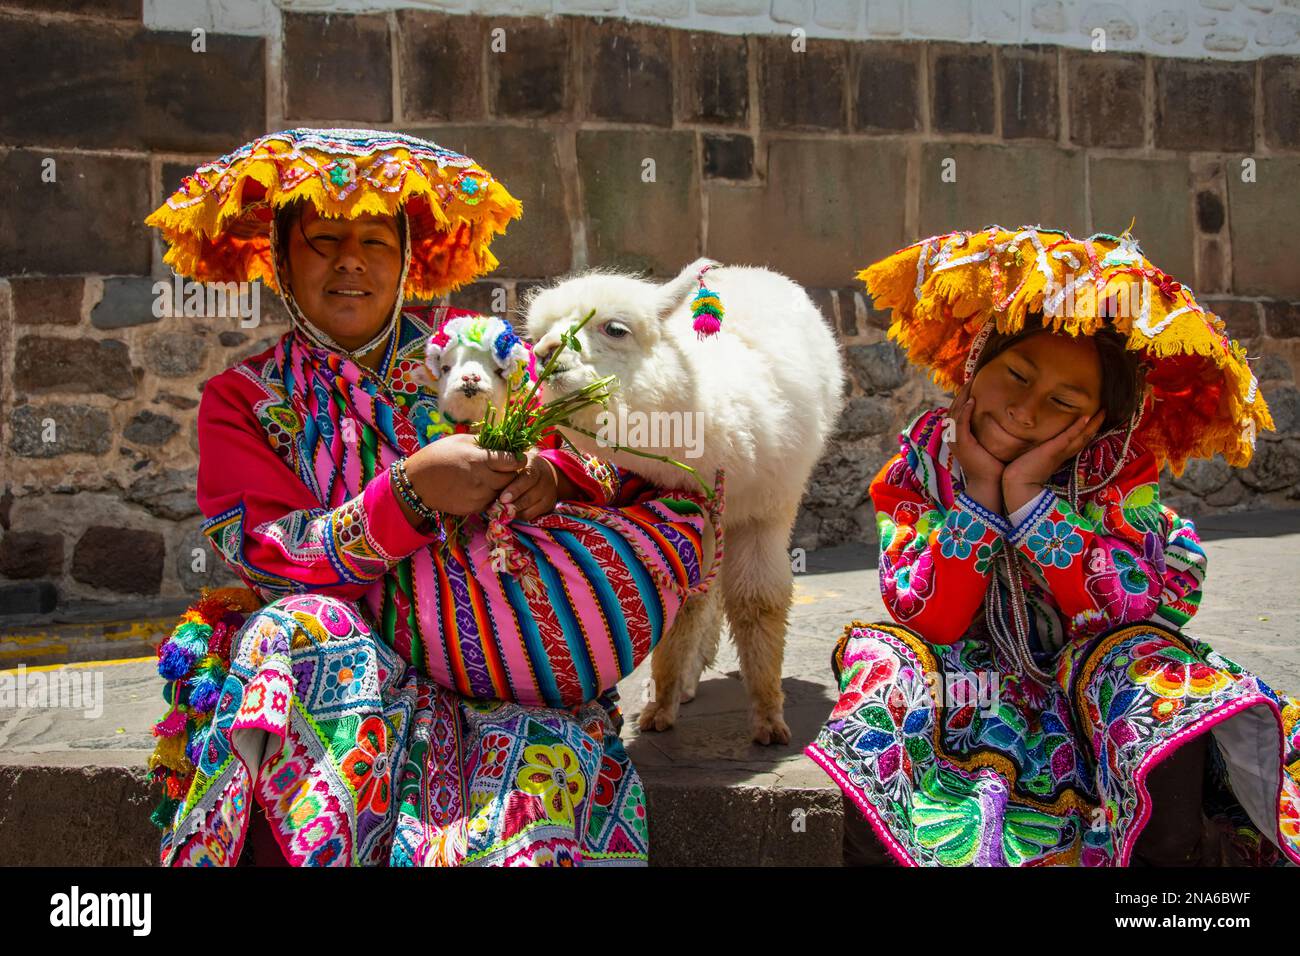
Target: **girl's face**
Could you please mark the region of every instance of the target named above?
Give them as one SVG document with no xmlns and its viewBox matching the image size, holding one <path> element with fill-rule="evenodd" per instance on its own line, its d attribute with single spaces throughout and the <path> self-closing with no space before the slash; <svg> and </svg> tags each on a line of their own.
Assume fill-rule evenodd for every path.
<svg viewBox="0 0 1300 956">
<path fill-rule="evenodd" d="M 974 436 L 994 457 L 1006 463 L 1065 430 L 1082 415 L 1090 416 L 1100 408 L 1101 367 L 1097 351 L 1090 339 L 1043 331 L 1016 343 L 985 364 L 973 378 L 971 389 L 974 405 L 971 426 Z"/>
<path fill-rule="evenodd" d="M 287 281 L 302 312 L 314 324 L 345 348 L 358 349 L 377 334 L 392 312 L 396 300 L 398 279 L 401 271 L 401 249 L 395 216 L 367 215 L 351 220 L 322 218 L 311 204 L 305 205 L 300 222 L 290 227 L 287 260 Z"/>
</svg>

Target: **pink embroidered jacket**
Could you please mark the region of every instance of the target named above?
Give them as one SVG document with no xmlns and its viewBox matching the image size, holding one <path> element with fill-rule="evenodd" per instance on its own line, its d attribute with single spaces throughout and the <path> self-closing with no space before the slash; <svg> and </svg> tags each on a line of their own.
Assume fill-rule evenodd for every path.
<svg viewBox="0 0 1300 956">
<path fill-rule="evenodd" d="M 297 395 L 275 394 L 278 370 L 273 367 L 286 355 L 281 343 L 213 377 L 205 386 L 198 414 L 199 461 L 196 502 L 207 520 L 204 530 L 246 583 L 267 600 L 286 593 L 306 591 L 326 593 L 350 600 L 359 598 L 396 563 L 442 536 L 441 527 L 429 536 L 416 531 L 403 515 L 386 469 L 380 470 L 356 495 L 346 498 L 339 480 L 322 487 L 309 463 L 293 468 L 294 450 L 306 426 L 346 428 L 345 419 L 329 402 L 322 405 L 333 420 L 321 422 Z M 634 498 L 649 485 L 633 474 L 560 448 L 558 438 L 552 437 L 542 454 L 575 484 L 583 501 L 607 505 Z M 399 394 L 415 391 L 410 375 L 417 363 L 398 361 L 389 377 Z"/>
<path fill-rule="evenodd" d="M 1192 524 L 1160 503 L 1157 469 L 1152 454 L 1133 440 L 1114 480 L 1080 499 L 1077 511 L 1065 497 L 1066 469 L 1036 498 L 1027 516 L 1014 527 L 1004 515 L 991 512 L 964 493 L 959 467 L 942 437 L 946 408 L 922 413 L 900 437 L 901 450 L 880 471 L 870 486 L 880 537 L 879 584 L 890 616 L 933 643 L 949 644 L 967 635 L 980 614 L 1002 550 L 1008 547 L 1016 552 L 1031 625 L 1045 650 L 1061 649 L 1068 641 L 1146 619 L 1179 628 L 1197 611 L 1207 559 Z M 1092 486 L 1113 471 L 1123 439 L 1107 438 L 1090 445 L 1081 464 L 1082 487 Z"/>
</svg>

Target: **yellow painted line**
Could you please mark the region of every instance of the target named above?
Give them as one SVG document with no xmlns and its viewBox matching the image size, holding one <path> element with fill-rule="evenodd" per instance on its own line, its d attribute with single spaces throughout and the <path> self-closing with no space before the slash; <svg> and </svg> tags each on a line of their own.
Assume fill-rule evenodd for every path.
<svg viewBox="0 0 1300 956">
<path fill-rule="evenodd" d="M 120 659 L 104 661 L 83 661 L 64 664 L 29 666 L 24 668 L 25 672 L 44 671 L 65 668 L 90 668 L 146 662 L 153 662 L 158 659 L 154 656 Z M 0 670 L 0 674 L 8 674 L 17 673 L 17 668 Z"/>
</svg>

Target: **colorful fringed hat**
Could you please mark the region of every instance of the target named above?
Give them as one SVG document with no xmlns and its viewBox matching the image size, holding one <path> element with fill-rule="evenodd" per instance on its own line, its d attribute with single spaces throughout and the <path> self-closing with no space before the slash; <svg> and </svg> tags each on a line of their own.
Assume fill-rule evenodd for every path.
<svg viewBox="0 0 1300 956">
<path fill-rule="evenodd" d="M 1107 325 L 1126 337 L 1128 348 L 1145 353 L 1150 403 L 1136 434 L 1162 464 L 1181 475 L 1189 458 L 1221 455 L 1231 466 L 1245 466 L 1252 458 L 1257 431 L 1274 428 L 1272 419 L 1241 345 L 1227 337 L 1223 320 L 1197 303 L 1190 289 L 1152 265 L 1131 235 L 1096 234 L 1084 240 L 1036 225 L 1012 231 L 993 225 L 979 232 L 958 231 L 923 239 L 858 272 L 878 308 L 893 310 L 888 336 L 902 345 L 912 363 L 929 369 L 936 384 L 950 391 L 960 386 L 971 373 L 978 352 L 992 330 L 1011 334 L 1024 328 L 1027 316 L 1038 311 L 1053 331 L 1086 336 Z"/>
<path fill-rule="evenodd" d="M 321 216 L 348 219 L 367 214 L 407 214 L 411 240 L 411 259 L 403 291 L 407 299 L 428 299 L 443 295 L 494 269 L 499 261 L 488 249 L 492 239 L 522 214 L 522 204 L 474 160 L 428 141 L 396 132 L 355 129 L 295 129 L 267 134 L 212 162 L 199 166 L 145 222 L 160 229 L 168 248 L 163 260 L 179 274 L 203 282 L 262 280 L 278 292 L 270 236 L 275 210 L 300 199 L 311 201 Z"/>
</svg>

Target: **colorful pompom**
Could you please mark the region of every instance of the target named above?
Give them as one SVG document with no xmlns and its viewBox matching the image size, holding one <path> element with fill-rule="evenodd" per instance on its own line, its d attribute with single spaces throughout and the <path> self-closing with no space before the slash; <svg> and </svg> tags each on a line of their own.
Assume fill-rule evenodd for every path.
<svg viewBox="0 0 1300 956">
<path fill-rule="evenodd" d="M 196 656 L 189 650 L 168 640 L 160 649 L 160 657 L 158 667 L 158 672 L 160 676 L 169 681 L 181 680 L 192 669 Z"/>
<path fill-rule="evenodd" d="M 700 286 L 692 302 L 693 327 L 700 339 L 716 334 L 720 329 L 725 311 L 718 296 L 704 285 L 701 273 Z"/>
<path fill-rule="evenodd" d="M 190 705 L 193 710 L 203 712 L 213 711 L 220 697 L 221 684 L 216 681 L 212 675 L 203 675 L 192 679 L 192 687 L 190 699 Z"/>
</svg>

